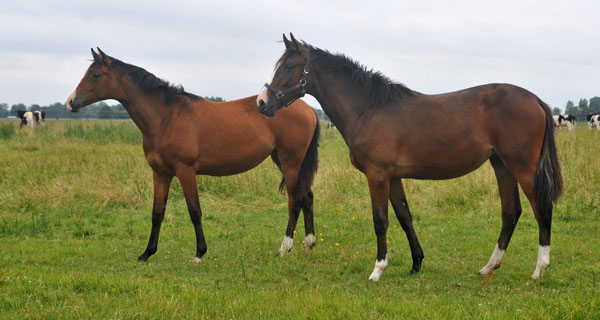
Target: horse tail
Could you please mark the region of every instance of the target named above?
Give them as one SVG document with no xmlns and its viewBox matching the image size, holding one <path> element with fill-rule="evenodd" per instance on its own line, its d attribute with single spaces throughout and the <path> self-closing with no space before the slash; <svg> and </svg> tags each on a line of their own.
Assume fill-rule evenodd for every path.
<svg viewBox="0 0 600 320">
<path fill-rule="evenodd" d="M 276 165 L 279 169 L 280 171 L 282 170 L 280 161 L 278 155 L 278 150 L 276 149 L 274 149 L 271 154 L 271 158 L 272 160 Z M 285 187 L 285 176 L 284 178 L 283 176 L 278 189 L 280 193 L 284 191 L 283 190 Z"/>
<path fill-rule="evenodd" d="M 298 200 L 302 199 L 310 193 L 311 189 L 318 166 L 318 150 L 320 131 L 319 119 L 317 115 L 313 110 L 316 120 L 316 124 L 310 144 L 305 154 L 299 174 L 296 189 L 295 199 Z"/>
<path fill-rule="evenodd" d="M 552 217 L 552 203 L 557 201 L 563 191 L 563 181 L 554 138 L 554 122 L 551 111 L 547 104 L 538 98 L 538 102 L 545 112 L 546 118 L 546 123 L 542 147 L 537 167 L 535 179 L 535 188 L 538 210 L 543 217 L 546 223 L 550 224 Z"/>
</svg>

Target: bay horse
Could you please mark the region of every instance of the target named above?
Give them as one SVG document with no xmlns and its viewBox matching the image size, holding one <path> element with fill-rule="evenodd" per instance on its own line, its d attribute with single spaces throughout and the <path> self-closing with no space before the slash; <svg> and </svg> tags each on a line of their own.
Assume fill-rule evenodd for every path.
<svg viewBox="0 0 600 320">
<path fill-rule="evenodd" d="M 510 84 L 489 84 L 449 93 L 429 95 L 414 91 L 399 83 L 395 83 L 380 73 L 370 70 L 342 54 L 334 54 L 296 40 L 291 34 L 291 41 L 284 34 L 285 51 L 276 64 L 272 80 L 263 87 L 257 99 L 257 104 L 261 113 L 270 116 L 306 93 L 313 95 L 342 135 L 349 149 L 352 164 L 365 175 L 368 180 L 377 245 L 377 259 L 370 280 L 377 281 L 388 264 L 386 239 L 389 200 L 409 242 L 413 263 L 411 273 L 419 272 L 424 255 L 413 226 L 412 219 L 402 183 L 402 178 L 439 180 L 459 177 L 476 169 L 489 159 L 496 175 L 502 206 L 502 227 L 499 238 L 489 261 L 478 273 L 491 275 L 492 270 L 499 267 L 522 210 L 518 190 L 519 183 L 532 207 L 539 226 L 539 242 L 537 263 L 532 278 L 538 279 L 541 270 L 549 265 L 552 208 L 562 191 L 563 183 L 555 145 L 552 114 L 548 106 L 529 91 Z"/>
<path fill-rule="evenodd" d="M 198 263 L 208 250 L 201 223 L 202 215 L 197 186 L 196 175 L 223 176 L 237 174 L 254 168 L 270 155 L 283 174 L 280 190 L 285 186 L 287 191 L 289 219 L 285 236 L 278 253 L 281 257 L 292 248 L 294 232 L 300 211 L 303 210 L 306 233 L 305 249 L 311 249 L 317 241 L 314 235 L 312 182 L 318 165 L 318 148 L 319 126 L 316 114 L 309 105 L 302 101 L 297 101 L 294 108 L 271 119 L 260 114 L 255 106 L 256 96 L 249 97 L 233 101 L 216 103 L 187 92 L 180 86 L 174 86 L 141 68 L 121 61 L 107 55 L 98 48 L 98 54 L 92 49 L 93 61 L 80 82 L 67 100 L 67 109 L 76 113 L 83 107 L 101 100 L 114 99 L 122 104 L 142 133 L 145 157 L 153 172 L 154 192 L 151 232 L 146 250 L 138 257 L 138 261 L 145 261 L 156 252 L 161 224 L 163 220 L 171 181 L 175 175 L 180 183 L 196 235 L 196 253 L 192 261 Z"/>
</svg>

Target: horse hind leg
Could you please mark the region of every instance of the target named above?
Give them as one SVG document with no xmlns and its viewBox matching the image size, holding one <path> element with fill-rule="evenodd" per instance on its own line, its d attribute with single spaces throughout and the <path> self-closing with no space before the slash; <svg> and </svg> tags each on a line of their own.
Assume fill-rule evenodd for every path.
<svg viewBox="0 0 600 320">
<path fill-rule="evenodd" d="M 282 241 L 280 249 L 278 251 L 277 256 L 282 257 L 287 253 L 291 251 L 293 247 L 293 240 L 297 223 L 299 216 L 301 208 L 301 203 L 294 198 L 292 192 L 291 194 L 288 187 L 288 222 L 285 235 Z"/>
<path fill-rule="evenodd" d="M 305 251 L 312 249 L 316 244 L 316 238 L 314 234 L 314 221 L 313 202 L 314 196 L 312 191 L 309 191 L 304 197 L 301 201 L 305 227 L 305 243 L 304 247 Z"/>
<path fill-rule="evenodd" d="M 552 203 L 549 203 L 545 209 L 540 209 L 537 200 L 534 179 L 535 181 L 535 172 L 527 174 L 516 174 L 517 179 L 519 182 L 531 205 L 536 219 L 538 223 L 539 233 L 538 244 L 539 242 L 537 262 L 535 270 L 531 277 L 533 279 L 538 279 L 542 270 L 547 268 L 550 263 L 550 244 L 551 228 L 552 212 L 553 208 Z"/>
<path fill-rule="evenodd" d="M 282 257 L 293 248 L 293 238 L 295 234 L 300 212 L 301 209 L 304 215 L 305 233 L 305 243 L 304 247 L 305 251 L 312 249 L 316 244 L 316 238 L 314 235 L 313 203 L 314 196 L 311 190 L 301 198 L 297 198 L 291 195 L 295 194 L 288 189 L 288 215 L 289 217 L 285 235 L 280 248 L 278 251 L 278 256 Z"/>
<path fill-rule="evenodd" d="M 497 155 L 493 155 L 490 160 L 496 176 L 501 200 L 502 212 L 502 229 L 496 245 L 492 254 L 488 262 L 479 272 L 481 274 L 489 274 L 491 271 L 500 267 L 502 260 L 517 223 L 522 211 L 519 197 L 517 180 L 514 176 L 508 169 Z"/>
</svg>

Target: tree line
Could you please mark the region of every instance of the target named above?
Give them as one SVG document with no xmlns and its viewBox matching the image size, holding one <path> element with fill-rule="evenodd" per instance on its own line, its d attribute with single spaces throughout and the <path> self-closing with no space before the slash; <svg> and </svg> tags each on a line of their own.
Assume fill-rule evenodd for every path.
<svg viewBox="0 0 600 320">
<path fill-rule="evenodd" d="M 0 103 L 0 118 L 4 118 L 17 115 L 16 111 L 22 110 L 25 111 L 44 111 L 47 119 L 131 119 L 125 108 L 120 104 L 110 105 L 105 102 L 97 102 L 82 109 L 77 113 L 73 113 L 68 110 L 65 103 L 57 102 L 53 104 L 45 106 L 34 104 L 27 106 L 21 103 L 10 106 L 5 103 Z M 330 121 L 327 115 L 320 109 L 313 108 L 319 119 L 326 121 Z M 217 102 L 225 102 L 226 100 L 221 97 L 207 96 L 204 99 Z"/>
<path fill-rule="evenodd" d="M 573 101 L 569 100 L 566 104 L 563 113 L 560 108 L 556 107 L 553 108 L 553 112 L 555 115 L 562 114 L 568 114 L 576 116 L 578 121 L 585 121 L 585 115 L 592 113 L 600 113 L 600 97 L 596 96 L 588 100 L 584 98 L 580 99 L 578 104 L 576 106 Z"/>
<path fill-rule="evenodd" d="M 0 118 L 5 118 L 11 116 L 16 116 L 18 110 L 29 111 L 44 111 L 45 113 L 46 119 L 130 119 L 129 115 L 125 109 L 121 104 L 110 105 L 102 101 L 88 106 L 82 109 L 77 113 L 73 113 L 68 110 L 65 103 L 57 102 L 53 104 L 44 106 L 34 104 L 27 106 L 21 103 L 10 106 L 6 103 L 0 103 Z M 217 102 L 223 102 L 225 101 L 222 97 L 206 96 L 205 99 Z"/>
</svg>

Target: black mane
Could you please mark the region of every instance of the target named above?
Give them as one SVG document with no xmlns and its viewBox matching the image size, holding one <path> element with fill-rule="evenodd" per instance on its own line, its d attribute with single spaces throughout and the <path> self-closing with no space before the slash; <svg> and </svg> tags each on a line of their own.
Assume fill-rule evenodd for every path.
<svg viewBox="0 0 600 320">
<path fill-rule="evenodd" d="M 341 73 L 346 75 L 352 84 L 357 86 L 365 96 L 367 96 L 372 106 L 380 106 L 402 97 L 414 95 L 414 92 L 401 83 L 395 82 L 378 71 L 374 71 L 348 57 L 343 54 L 334 54 L 326 50 L 321 49 L 302 42 L 302 46 L 310 50 L 311 60 L 311 64 L 317 64 L 322 71 L 330 73 Z M 286 59 L 294 52 L 288 49 L 280 59 L 280 62 Z"/>
<path fill-rule="evenodd" d="M 111 57 L 112 61 L 110 67 L 123 74 L 129 76 L 131 80 L 139 86 L 142 91 L 148 94 L 152 94 L 163 93 L 166 105 L 170 105 L 179 95 L 186 96 L 194 100 L 201 99 L 200 97 L 185 91 L 182 85 L 174 85 L 164 80 L 157 77 L 144 69 L 121 61 Z"/>
</svg>

